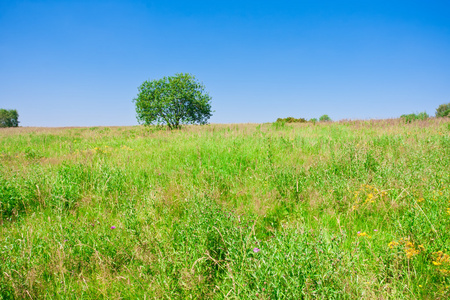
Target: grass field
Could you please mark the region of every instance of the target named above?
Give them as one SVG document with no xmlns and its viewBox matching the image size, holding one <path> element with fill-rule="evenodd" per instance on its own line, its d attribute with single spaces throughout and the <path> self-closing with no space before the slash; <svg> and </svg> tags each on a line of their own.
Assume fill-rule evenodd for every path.
<svg viewBox="0 0 450 300">
<path fill-rule="evenodd" d="M 100 299 L 207 299 L 334 299 L 449 299 L 450 293 L 450 119 L 440 118 L 405 124 L 400 120 L 354 121 L 319 124 L 255 124 L 190 126 L 172 132 L 151 127 L 45 128 L 0 129 L 0 299 L 28 298 Z"/>
</svg>

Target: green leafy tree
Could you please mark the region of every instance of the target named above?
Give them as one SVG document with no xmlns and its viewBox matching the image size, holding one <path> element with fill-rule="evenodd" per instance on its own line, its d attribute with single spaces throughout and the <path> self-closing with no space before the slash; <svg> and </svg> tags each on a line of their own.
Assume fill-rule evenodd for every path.
<svg viewBox="0 0 450 300">
<path fill-rule="evenodd" d="M 160 79 L 150 81 L 146 81 L 138 88 L 139 92 L 137 97 L 133 100 L 136 105 L 137 118 L 139 122 L 146 125 L 155 124 L 165 124 L 171 129 L 180 128 L 182 124 L 206 124 L 212 114 L 211 105 L 211 98 L 205 90 L 203 84 L 199 83 L 193 75 L 186 73 L 179 73 L 174 76 L 164 77 Z"/>
<path fill-rule="evenodd" d="M 332 120 L 329 116 L 325 114 L 326 115 L 322 115 L 319 119 L 320 122 L 325 122 L 332 121 Z"/>
<path fill-rule="evenodd" d="M 442 104 L 436 109 L 436 113 L 435 116 L 438 117 L 442 117 L 449 116 L 450 118 L 450 103 L 446 103 L 448 104 Z"/>
<path fill-rule="evenodd" d="M 12 110 L 0 109 L 0 127 L 18 127 L 19 122 L 18 119 L 19 116 L 17 110 Z"/>
</svg>

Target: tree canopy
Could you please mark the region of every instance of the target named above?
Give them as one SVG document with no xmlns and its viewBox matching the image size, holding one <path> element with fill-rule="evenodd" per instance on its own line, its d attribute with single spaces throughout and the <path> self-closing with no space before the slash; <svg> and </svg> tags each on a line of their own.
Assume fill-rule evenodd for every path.
<svg viewBox="0 0 450 300">
<path fill-rule="evenodd" d="M 441 104 L 436 110 L 436 117 L 442 117 L 449 116 L 450 118 L 450 103 L 446 103 L 448 104 Z"/>
<path fill-rule="evenodd" d="M 322 115 L 319 119 L 320 122 L 328 122 L 333 120 L 329 117 L 329 116 L 325 114 L 326 115 Z"/>
<path fill-rule="evenodd" d="M 212 114 L 211 105 L 211 98 L 205 90 L 203 84 L 199 83 L 193 75 L 186 73 L 179 73 L 174 76 L 170 76 L 150 81 L 145 81 L 138 89 L 139 93 L 133 101 L 135 102 L 138 121 L 146 125 L 155 124 L 165 124 L 171 129 L 178 128 L 183 124 L 206 124 Z"/>
<path fill-rule="evenodd" d="M 12 110 L 0 109 L 0 127 L 18 127 L 19 122 L 18 119 L 19 116 L 17 110 Z"/>
</svg>

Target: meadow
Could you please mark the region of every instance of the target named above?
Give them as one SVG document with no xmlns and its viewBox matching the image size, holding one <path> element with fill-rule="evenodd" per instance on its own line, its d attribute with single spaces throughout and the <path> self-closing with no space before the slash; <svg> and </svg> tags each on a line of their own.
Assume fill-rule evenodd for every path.
<svg viewBox="0 0 450 300">
<path fill-rule="evenodd" d="M 450 118 L 433 118 L 406 123 L 400 119 L 291 124 L 282 123 L 187 126 L 179 130 L 168 131 L 155 127 L 31 128 L 9 128 L 0 130 L 0 299 L 103 299 L 417 299 L 449 299 L 450 293 Z"/>
</svg>

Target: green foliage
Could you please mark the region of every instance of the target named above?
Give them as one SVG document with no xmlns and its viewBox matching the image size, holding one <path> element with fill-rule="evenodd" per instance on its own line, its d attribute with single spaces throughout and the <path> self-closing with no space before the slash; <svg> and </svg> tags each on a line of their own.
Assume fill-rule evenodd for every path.
<svg viewBox="0 0 450 300">
<path fill-rule="evenodd" d="M 446 103 L 448 104 L 442 104 L 436 109 L 436 113 L 435 116 L 438 117 L 446 117 L 446 116 L 450 117 L 450 103 Z"/>
<path fill-rule="evenodd" d="M 307 120 L 303 118 L 299 118 L 297 119 L 292 117 L 289 117 L 285 118 L 279 118 L 275 121 L 277 122 L 292 123 L 306 123 L 307 121 Z"/>
<path fill-rule="evenodd" d="M 418 114 L 417 115 L 417 119 L 420 120 L 425 120 L 429 118 L 429 116 L 425 111 L 423 112 L 422 112 Z"/>
<path fill-rule="evenodd" d="M 399 117 L 405 121 L 405 123 L 410 123 L 417 120 L 425 120 L 429 118 L 429 115 L 425 112 L 420 112 L 422 113 L 414 114 L 414 113 L 406 115 L 401 115 L 403 116 Z"/>
<path fill-rule="evenodd" d="M 12 110 L 0 109 L 0 127 L 18 127 L 19 122 L 18 119 L 19 116 L 17 110 Z"/>
<path fill-rule="evenodd" d="M 315 124 L 318 120 L 317 119 L 317 118 L 312 118 L 308 121 L 313 123 Z"/>
<path fill-rule="evenodd" d="M 166 124 L 171 129 L 178 128 L 183 124 L 206 124 L 212 113 L 210 102 L 211 98 L 207 92 L 205 92 L 205 87 L 195 79 L 194 75 L 181 73 L 174 76 L 164 77 L 160 79 L 150 81 L 146 81 L 138 88 L 139 92 L 138 96 L 133 101 L 135 102 L 138 121 L 147 125 L 154 124 Z"/>
<path fill-rule="evenodd" d="M 320 122 L 328 122 L 332 121 L 332 120 L 329 116 L 325 114 L 326 115 L 322 115 L 319 119 Z"/>
<path fill-rule="evenodd" d="M 415 120 L 416 120 L 416 115 L 414 114 L 407 114 L 409 115 L 403 114 L 405 115 L 402 115 L 399 117 L 405 121 L 405 123 L 410 123 Z"/>
</svg>

